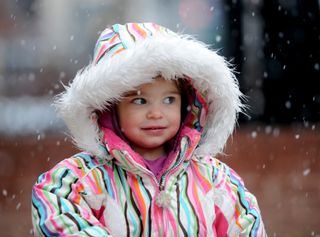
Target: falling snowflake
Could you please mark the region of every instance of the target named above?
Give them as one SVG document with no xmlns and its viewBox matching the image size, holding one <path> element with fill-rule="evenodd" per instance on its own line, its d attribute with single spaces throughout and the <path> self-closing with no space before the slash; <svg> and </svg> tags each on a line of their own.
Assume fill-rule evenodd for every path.
<svg viewBox="0 0 320 237">
<path fill-rule="evenodd" d="M 272 126 L 266 126 L 265 128 L 265 132 L 266 134 L 270 134 L 272 131 Z"/>
<path fill-rule="evenodd" d="M 291 108 L 291 101 L 286 101 L 285 106 L 288 110 L 289 109 Z"/>
<path fill-rule="evenodd" d="M 252 131 L 251 133 L 251 137 L 254 138 L 258 137 L 257 136 L 257 132 L 256 131 Z"/>
<path fill-rule="evenodd" d="M 21 202 L 19 202 L 16 206 L 16 210 L 19 210 L 21 206 Z"/>
<path fill-rule="evenodd" d="M 223 38 L 219 35 L 217 35 L 216 38 L 216 42 L 220 42 L 222 39 Z"/>
<path fill-rule="evenodd" d="M 308 176 L 310 174 L 311 170 L 312 169 L 308 168 L 303 171 L 303 176 Z"/>
</svg>

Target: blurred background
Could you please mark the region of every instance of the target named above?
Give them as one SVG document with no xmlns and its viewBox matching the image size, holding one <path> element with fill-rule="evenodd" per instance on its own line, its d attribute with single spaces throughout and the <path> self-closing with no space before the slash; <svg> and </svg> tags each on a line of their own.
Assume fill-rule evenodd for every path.
<svg viewBox="0 0 320 237">
<path fill-rule="evenodd" d="M 226 156 L 218 157 L 235 169 L 244 179 L 249 190 L 257 196 L 269 236 L 288 236 L 293 237 L 320 236 L 320 72 L 320 0 L 183 0 L 90 0 L 49 1 L 39 0 L 1 0 L 0 5 L 0 224 L 1 236 L 32 236 L 30 205 L 31 188 L 38 176 L 61 160 L 77 152 L 70 139 L 66 128 L 62 121 L 56 117 L 54 109 L 51 105 L 53 98 L 74 76 L 77 71 L 90 62 L 97 37 L 104 28 L 115 23 L 136 22 L 155 22 L 176 31 L 191 34 L 215 48 L 235 65 L 241 89 L 248 97 L 248 116 L 240 116 L 239 125 L 226 150 Z"/>
</svg>

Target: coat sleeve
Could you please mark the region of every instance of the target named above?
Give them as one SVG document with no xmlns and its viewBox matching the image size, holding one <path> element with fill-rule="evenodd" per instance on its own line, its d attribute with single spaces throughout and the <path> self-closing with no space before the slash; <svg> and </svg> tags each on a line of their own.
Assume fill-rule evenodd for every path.
<svg viewBox="0 0 320 237">
<path fill-rule="evenodd" d="M 77 166 L 71 162 L 63 161 L 51 170 L 41 175 L 38 179 L 32 190 L 32 219 L 34 236 L 89 236 L 111 236 L 108 231 L 99 221 L 94 215 L 92 211 L 82 196 L 83 188 L 79 183 L 79 174 L 76 174 L 77 170 Z"/>
<path fill-rule="evenodd" d="M 254 195 L 249 192 L 245 187 L 243 182 L 239 175 L 225 164 L 215 159 L 214 172 L 213 176 L 215 187 L 215 207 L 216 219 L 214 224 L 218 236 L 264 237 L 267 236 L 266 231 L 261 216 L 257 201 Z"/>
</svg>

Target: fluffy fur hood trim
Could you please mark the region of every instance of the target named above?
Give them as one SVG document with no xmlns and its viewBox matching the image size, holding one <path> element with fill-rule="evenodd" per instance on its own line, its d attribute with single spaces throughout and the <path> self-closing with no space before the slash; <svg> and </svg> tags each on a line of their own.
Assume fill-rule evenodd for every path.
<svg viewBox="0 0 320 237">
<path fill-rule="evenodd" d="M 208 46 L 186 35 L 176 34 L 170 31 L 157 31 L 141 40 L 137 40 L 118 54 L 110 56 L 106 55 L 92 62 L 86 67 L 78 72 L 74 79 L 62 94 L 58 95 L 55 104 L 61 117 L 63 118 L 69 129 L 77 146 L 82 150 L 88 151 L 100 157 L 104 155 L 99 147 L 100 141 L 100 136 L 95 112 L 107 109 L 109 105 L 119 100 L 124 92 L 131 90 L 144 83 L 151 82 L 152 78 L 160 74 L 166 79 L 173 80 L 186 75 L 192 79 L 193 86 L 199 91 L 207 93 L 208 113 L 207 122 L 199 145 L 196 150 L 197 155 L 215 155 L 222 152 L 228 138 L 233 131 L 236 123 L 238 113 L 241 112 L 243 106 L 241 100 L 242 95 L 239 89 L 237 81 L 227 61 L 215 51 L 209 49 Z M 121 38 L 121 33 L 117 32 Z"/>
</svg>

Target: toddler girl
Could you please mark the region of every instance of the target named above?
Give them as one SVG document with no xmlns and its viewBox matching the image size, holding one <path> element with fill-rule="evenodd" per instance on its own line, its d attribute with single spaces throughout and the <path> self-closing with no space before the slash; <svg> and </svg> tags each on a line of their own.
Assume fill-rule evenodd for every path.
<svg viewBox="0 0 320 237">
<path fill-rule="evenodd" d="M 234 128 L 237 116 L 243 106 L 240 100 L 241 96 L 236 79 L 224 59 L 205 45 L 189 36 L 177 34 L 161 26 L 150 23 L 129 23 L 124 25 L 117 24 L 103 31 L 96 45 L 93 62 L 78 73 L 68 88 L 57 99 L 56 106 L 71 132 L 76 143 L 82 152 L 62 161 L 49 171 L 41 175 L 33 188 L 32 201 L 32 215 L 35 236 L 222 236 L 267 236 L 255 197 L 246 190 L 241 178 L 230 168 L 213 157 L 221 153 L 229 136 Z"/>
</svg>

